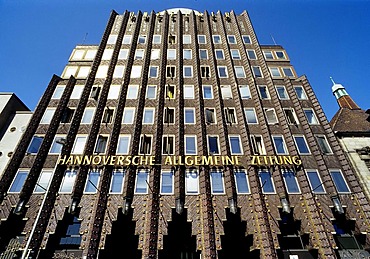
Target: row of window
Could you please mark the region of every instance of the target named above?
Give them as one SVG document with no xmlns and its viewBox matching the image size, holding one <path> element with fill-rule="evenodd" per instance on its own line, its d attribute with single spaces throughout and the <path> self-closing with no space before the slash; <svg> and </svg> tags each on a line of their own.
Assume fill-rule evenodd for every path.
<svg viewBox="0 0 370 259">
<path fill-rule="evenodd" d="M 78 79 L 82 79 L 86 78 L 89 74 L 90 70 L 90 66 L 67 66 L 63 74 L 63 78 L 68 78 L 72 75 Z M 109 66 L 107 65 L 99 65 L 95 78 L 100 78 L 102 79 L 107 77 Z M 134 65 L 131 69 L 130 78 L 142 78 L 142 66 Z M 124 74 L 125 66 L 121 65 L 116 65 L 113 75 L 113 78 L 123 78 Z M 229 78 L 229 72 L 226 66 L 217 66 L 218 78 Z M 243 66 L 234 66 L 234 70 L 236 78 L 246 78 L 245 70 Z M 193 78 L 193 66 L 183 66 L 183 78 Z M 151 78 L 157 78 L 158 76 L 159 66 L 150 66 L 148 76 Z M 284 67 L 280 68 L 276 68 L 279 72 L 281 68 L 283 76 L 294 77 L 293 70 L 289 67 Z M 210 78 L 210 66 L 201 66 L 201 74 L 202 78 Z M 263 78 L 263 75 L 259 66 L 252 66 L 252 70 L 255 77 L 259 78 Z M 167 67 L 166 73 L 167 77 L 174 78 L 175 76 L 175 67 Z M 273 77 L 276 77 L 273 73 Z M 280 71 L 279 76 L 281 77 Z"/>
<path fill-rule="evenodd" d="M 183 95 L 184 99 L 195 99 L 195 90 L 194 85 L 183 85 Z M 140 86 L 138 85 L 129 85 L 127 89 L 126 99 L 137 99 Z M 202 88 L 203 99 L 214 99 L 213 85 L 203 85 Z M 108 94 L 107 99 L 118 99 L 121 87 L 120 85 L 111 85 Z M 232 89 L 230 85 L 221 85 L 221 97 L 224 99 L 233 99 Z M 251 99 L 251 93 L 248 85 L 240 85 L 238 86 L 240 97 L 243 99 Z M 157 85 L 147 85 L 146 94 L 146 99 L 157 99 Z M 289 96 L 284 85 L 276 85 L 275 87 L 279 99 L 284 100 L 288 100 Z M 84 85 L 75 85 L 71 94 L 70 99 L 80 99 L 84 88 Z M 176 86 L 168 84 L 165 87 L 166 98 L 172 99 L 176 99 Z M 270 99 L 270 94 L 266 85 L 256 85 L 261 99 Z M 298 99 L 303 100 L 307 99 L 307 97 L 302 86 L 294 86 Z M 90 98 L 97 100 L 101 91 L 101 86 L 94 85 L 90 94 Z M 61 85 L 56 87 L 52 99 L 60 99 L 66 86 Z M 157 70 L 150 70 L 150 74 L 157 74 Z"/>
<path fill-rule="evenodd" d="M 266 151 L 263 139 L 261 135 L 250 135 L 250 140 L 252 148 L 252 153 L 258 155 L 266 155 Z M 198 143 L 196 135 L 184 135 L 185 155 L 198 155 L 197 146 Z M 162 154 L 167 155 L 174 155 L 175 151 L 175 135 L 162 135 Z M 139 147 L 139 153 L 150 155 L 152 152 L 153 140 L 153 136 L 149 134 L 142 134 L 140 138 Z M 230 153 L 233 155 L 241 155 L 244 153 L 242 148 L 241 137 L 238 135 L 229 135 L 228 138 L 230 146 Z M 120 135 L 119 138 L 116 153 L 125 155 L 129 154 L 131 142 L 131 135 Z M 277 155 L 287 155 L 288 153 L 287 147 L 283 135 L 271 135 L 275 149 Z M 302 155 L 310 155 L 311 153 L 304 135 L 292 135 L 299 154 Z M 209 154 L 217 155 L 220 154 L 219 135 L 207 135 L 207 143 Z M 87 135 L 78 135 L 75 140 L 72 151 L 73 154 L 83 154 L 87 139 Z M 54 139 L 49 152 L 51 154 L 60 154 L 62 148 L 66 137 L 66 135 L 57 135 Z M 97 139 L 94 152 L 97 153 L 105 153 L 108 142 L 108 135 L 99 135 Z M 317 142 L 323 154 L 332 154 L 332 151 L 324 135 L 315 135 Z M 27 151 L 28 153 L 33 154 L 37 153 L 43 140 L 43 136 L 34 136 Z"/>
<path fill-rule="evenodd" d="M 199 174 L 197 170 L 186 170 L 185 175 L 185 186 L 186 194 L 199 194 Z M 172 170 L 161 170 L 160 194 L 174 194 L 174 174 Z M 224 194 L 225 192 L 223 171 L 217 170 L 211 170 L 210 174 L 211 190 L 212 194 Z M 312 191 L 317 194 L 321 194 L 326 193 L 323 183 L 317 170 L 309 169 L 305 171 Z M 248 176 L 245 170 L 239 169 L 234 172 L 237 193 L 242 194 L 249 194 L 250 192 Z M 147 194 L 149 190 L 148 185 L 149 170 L 143 169 L 139 169 L 136 175 L 135 194 Z M 300 188 L 295 173 L 289 170 L 283 170 L 282 174 L 288 194 L 300 194 Z M 121 194 L 123 190 L 124 178 L 126 174 L 125 170 L 113 170 L 110 186 L 110 193 L 115 194 Z M 270 172 L 266 170 L 263 170 L 258 173 L 263 194 L 276 194 L 273 178 Z M 64 175 L 59 191 L 61 193 L 71 193 L 73 189 L 78 171 L 72 170 L 67 170 Z M 97 193 L 99 187 L 101 171 L 90 171 L 85 185 L 84 192 L 88 194 L 91 193 Z M 349 193 L 350 190 L 340 170 L 334 169 L 329 171 L 338 193 Z M 36 193 L 43 193 L 47 191 L 54 172 L 50 170 L 43 170 L 40 175 L 34 191 Z M 9 190 L 9 193 L 17 193 L 21 191 L 29 172 L 28 170 L 19 170 Z"/>
</svg>

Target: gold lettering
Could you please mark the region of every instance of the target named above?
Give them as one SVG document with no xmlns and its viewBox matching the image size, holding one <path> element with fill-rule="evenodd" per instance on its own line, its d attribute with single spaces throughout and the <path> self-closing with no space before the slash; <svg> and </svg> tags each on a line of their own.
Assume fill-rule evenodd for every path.
<svg viewBox="0 0 370 259">
<path fill-rule="evenodd" d="M 284 164 L 287 164 L 292 165 L 292 157 L 290 156 L 283 156 Z"/>
<path fill-rule="evenodd" d="M 139 165 L 139 161 L 140 157 L 138 156 L 133 156 L 131 162 L 133 165 Z"/>
<path fill-rule="evenodd" d="M 239 165 L 239 158 L 241 157 L 237 156 L 234 156 L 235 160 L 234 166 L 235 165 Z"/>
<path fill-rule="evenodd" d="M 118 157 L 114 155 L 110 157 L 110 160 L 109 165 L 115 165 L 116 159 Z"/>
<path fill-rule="evenodd" d="M 66 160 L 65 162 L 67 156 L 65 154 L 63 158 L 62 159 L 59 155 L 58 162 L 58 164 L 62 164 L 61 165 L 65 164 Z"/>
<path fill-rule="evenodd" d="M 123 165 L 123 161 L 125 157 L 123 156 L 114 156 L 115 157 L 117 158 L 116 164 L 119 165 Z M 113 155 L 112 157 L 113 158 Z"/>
<path fill-rule="evenodd" d="M 202 165 L 213 165 L 213 157 L 211 156 L 207 156 L 209 157 L 205 156 L 200 157 L 202 158 Z"/>
<path fill-rule="evenodd" d="M 282 161 L 283 163 L 282 158 L 281 156 L 280 156 L 274 156 L 275 163 L 278 165 L 282 165 Z"/>
<path fill-rule="evenodd" d="M 73 156 L 69 156 L 65 164 L 69 164 L 72 165 L 73 163 Z"/>
<path fill-rule="evenodd" d="M 125 160 L 125 165 L 127 166 L 131 164 L 131 162 L 132 156 L 126 156 L 124 162 Z"/>
<path fill-rule="evenodd" d="M 194 160 L 192 156 L 185 156 L 185 165 L 189 166 L 194 164 Z"/>
<path fill-rule="evenodd" d="M 199 156 L 195 156 L 195 166 L 197 166 L 201 165 L 201 161 L 200 163 L 201 157 Z"/>
<path fill-rule="evenodd" d="M 83 158 L 83 160 L 82 164 L 85 165 L 90 165 L 91 164 L 92 156 L 88 156 L 86 154 Z"/>
<path fill-rule="evenodd" d="M 107 165 L 109 161 L 110 157 L 110 155 L 108 156 L 102 156 L 103 164 L 103 165 Z"/>
<path fill-rule="evenodd" d="M 73 164 L 78 165 L 76 164 L 80 165 L 82 163 L 83 157 L 84 156 L 74 156 L 74 159 Z"/>
<path fill-rule="evenodd" d="M 213 163 L 214 161 L 214 165 L 219 165 L 220 160 L 220 156 L 215 156 L 213 157 L 214 159 Z"/>
<path fill-rule="evenodd" d="M 293 155 L 292 160 L 295 165 L 301 165 L 302 163 L 302 162 L 299 158 L 298 156 L 294 156 Z"/>
<path fill-rule="evenodd" d="M 155 163 L 155 156 L 150 156 L 150 165 L 154 165 Z"/>
<path fill-rule="evenodd" d="M 165 159 L 165 165 L 173 165 L 172 160 L 170 156 L 167 156 Z"/>
<path fill-rule="evenodd" d="M 96 155 L 98 156 L 93 156 L 92 160 L 92 164 L 95 165 L 99 165 L 100 164 L 102 159 L 101 155 Z"/>
<path fill-rule="evenodd" d="M 253 165 L 257 165 L 255 159 L 256 161 L 256 156 L 252 155 L 254 156 L 251 156 L 251 163 L 249 164 Z"/>
</svg>

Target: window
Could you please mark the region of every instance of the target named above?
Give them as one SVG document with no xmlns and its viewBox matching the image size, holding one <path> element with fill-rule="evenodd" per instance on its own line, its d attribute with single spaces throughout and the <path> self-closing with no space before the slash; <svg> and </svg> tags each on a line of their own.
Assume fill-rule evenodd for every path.
<svg viewBox="0 0 370 259">
<path fill-rule="evenodd" d="M 189 78 L 193 77 L 193 67 L 191 66 L 183 66 L 183 70 L 184 76 L 185 78 Z"/>
<path fill-rule="evenodd" d="M 85 50 L 81 49 L 75 49 L 73 53 L 73 55 L 71 59 L 72 60 L 82 60 L 85 53 Z"/>
<path fill-rule="evenodd" d="M 255 51 L 251 49 L 247 49 L 247 54 L 249 59 L 252 60 L 256 60 L 257 59 Z"/>
<path fill-rule="evenodd" d="M 279 135 L 280 136 L 274 135 L 276 136 L 272 136 L 272 137 L 274 144 L 275 150 L 277 154 L 287 154 L 287 151 L 285 143 L 283 136 Z"/>
<path fill-rule="evenodd" d="M 96 75 L 96 78 L 106 78 L 109 66 L 107 65 L 100 65 L 98 68 Z"/>
<path fill-rule="evenodd" d="M 162 170 L 161 175 L 161 184 L 160 193 L 163 194 L 173 194 L 174 192 L 174 175 L 172 171 Z"/>
<path fill-rule="evenodd" d="M 226 78 L 228 77 L 227 68 L 226 66 L 217 66 L 218 74 L 219 77 L 222 78 Z"/>
<path fill-rule="evenodd" d="M 269 171 L 260 171 L 259 173 L 260 183 L 262 187 L 262 192 L 265 193 L 275 193 L 275 189 L 271 174 Z"/>
<path fill-rule="evenodd" d="M 208 53 L 206 49 L 200 49 L 199 52 L 200 59 L 206 60 L 207 58 L 208 60 Z"/>
<path fill-rule="evenodd" d="M 160 54 L 160 50 L 158 49 L 152 49 L 151 52 L 151 60 L 155 60 L 159 59 Z"/>
<path fill-rule="evenodd" d="M 251 97 L 251 95 L 250 90 L 248 85 L 239 85 L 239 92 L 242 99 L 250 99 Z"/>
<path fill-rule="evenodd" d="M 95 84 L 92 88 L 89 98 L 91 98 L 97 100 L 98 100 L 101 89 L 101 87 L 99 86 L 95 86 Z"/>
<path fill-rule="evenodd" d="M 239 169 L 241 170 L 236 170 L 234 174 L 236 185 L 237 193 L 240 194 L 246 194 L 250 193 L 249 188 L 248 178 L 246 173 L 245 170 Z"/>
<path fill-rule="evenodd" d="M 267 87 L 268 86 L 262 85 L 258 85 L 258 88 L 261 100 L 262 99 L 270 99 L 269 93 Z"/>
<path fill-rule="evenodd" d="M 242 35 L 242 39 L 244 44 L 251 44 L 251 40 L 249 35 Z"/>
<path fill-rule="evenodd" d="M 119 60 L 123 60 L 127 59 L 128 55 L 128 49 L 120 49 L 120 51 L 118 57 Z"/>
<path fill-rule="evenodd" d="M 79 69 L 78 73 L 76 77 L 77 78 L 87 78 L 88 75 L 90 71 L 90 67 L 88 66 L 81 66 Z"/>
<path fill-rule="evenodd" d="M 129 153 L 130 141 L 130 135 L 120 135 L 119 138 L 118 142 L 117 149 L 116 153 L 119 154 L 127 154 Z"/>
<path fill-rule="evenodd" d="M 52 145 L 49 152 L 51 154 L 60 154 L 64 143 L 65 143 L 66 139 L 66 136 L 55 136 L 54 140 L 53 141 Z"/>
<path fill-rule="evenodd" d="M 207 136 L 208 144 L 208 150 L 210 155 L 220 154 L 219 153 L 219 147 L 218 140 L 218 136 Z"/>
<path fill-rule="evenodd" d="M 216 59 L 220 60 L 224 59 L 224 53 L 222 49 L 216 49 L 215 52 Z"/>
<path fill-rule="evenodd" d="M 111 85 L 109 89 L 109 90 L 108 94 L 107 99 L 118 99 L 121 87 L 120 85 Z"/>
<path fill-rule="evenodd" d="M 40 124 L 49 124 L 51 121 L 55 112 L 55 109 L 48 109 L 50 108 L 46 109 L 42 118 L 40 122 Z"/>
<path fill-rule="evenodd" d="M 232 99 L 232 95 L 231 86 L 229 85 L 225 86 L 221 86 L 221 94 L 223 99 Z"/>
<path fill-rule="evenodd" d="M 142 60 L 144 55 L 144 50 L 142 49 L 137 49 L 135 53 L 135 58 L 134 56 L 135 60 Z"/>
<path fill-rule="evenodd" d="M 310 151 L 307 145 L 307 143 L 304 136 L 294 136 L 294 138 L 299 154 L 304 155 L 310 154 Z"/>
<path fill-rule="evenodd" d="M 286 90 L 285 86 L 276 86 L 276 89 L 279 99 L 285 100 L 290 98 L 289 97 L 286 91 Z"/>
<path fill-rule="evenodd" d="M 52 98 L 53 99 L 60 99 L 64 91 L 65 87 L 66 86 L 57 86 L 54 91 Z"/>
<path fill-rule="evenodd" d="M 195 124 L 195 108 L 185 108 L 184 111 L 184 116 L 185 116 L 184 120 L 185 124 Z"/>
<path fill-rule="evenodd" d="M 162 143 L 162 154 L 167 155 L 173 155 L 174 153 L 174 136 L 166 135 L 165 134 L 162 138 L 163 142 Z"/>
<path fill-rule="evenodd" d="M 311 188 L 312 192 L 315 193 L 325 193 L 324 185 L 323 184 L 319 175 L 319 173 L 315 170 L 307 170 L 306 172 Z"/>
<path fill-rule="evenodd" d="M 245 108 L 244 111 L 247 123 L 248 124 L 256 124 L 258 123 L 257 118 L 255 111 L 255 109 L 253 108 Z"/>
<path fill-rule="evenodd" d="M 113 49 L 105 49 L 102 56 L 102 60 L 110 60 L 112 56 L 113 52 Z"/>
<path fill-rule="evenodd" d="M 272 68 L 268 68 L 270 69 L 270 74 L 271 72 L 272 77 L 281 77 L 281 75 L 278 67 L 270 67 Z"/>
<path fill-rule="evenodd" d="M 283 109 L 288 122 L 288 124 L 295 125 L 299 124 L 299 123 L 294 110 L 293 108 L 285 108 Z"/>
<path fill-rule="evenodd" d="M 68 107 L 65 107 L 65 108 L 62 115 L 61 119 L 61 123 L 69 123 L 73 120 L 72 119 L 75 109 L 72 109 Z"/>
<path fill-rule="evenodd" d="M 300 193 L 300 191 L 296 177 L 294 172 L 289 170 L 284 170 L 283 173 L 283 177 L 288 194 L 296 194 Z"/>
<path fill-rule="evenodd" d="M 164 123 L 169 124 L 173 124 L 175 121 L 175 108 L 170 108 L 166 107 L 164 110 Z"/>
<path fill-rule="evenodd" d="M 72 191 L 75 181 L 77 173 L 76 171 L 67 170 L 64 175 L 63 179 L 59 192 L 64 193 L 68 193 L 72 192 Z"/>
<path fill-rule="evenodd" d="M 124 35 L 123 39 L 122 44 L 131 44 L 131 40 L 132 36 L 130 35 Z"/>
<path fill-rule="evenodd" d="M 114 68 L 113 77 L 114 78 L 122 78 L 123 76 L 123 74 L 125 70 L 125 66 L 117 66 Z"/>
<path fill-rule="evenodd" d="M 114 193 L 121 194 L 123 190 L 124 179 L 125 173 L 123 170 L 114 170 L 112 173 L 111 183 L 110 188 L 110 193 Z"/>
<path fill-rule="evenodd" d="M 139 152 L 140 154 L 149 155 L 151 154 L 152 136 L 148 135 L 141 135 L 140 140 L 140 147 Z"/>
<path fill-rule="evenodd" d="M 184 60 L 188 59 L 192 59 L 192 50 L 190 49 L 184 49 L 183 52 L 183 58 Z"/>
<path fill-rule="evenodd" d="M 196 155 L 197 153 L 197 148 L 196 150 L 197 144 L 197 140 L 196 135 L 185 135 L 185 155 Z"/>
<path fill-rule="evenodd" d="M 259 66 L 252 66 L 252 70 L 255 77 L 260 78 L 264 77 L 262 75 L 262 74 L 261 70 Z"/>
<path fill-rule="evenodd" d="M 184 97 L 184 99 L 194 99 L 195 97 L 194 90 L 194 86 L 192 85 L 185 85 L 183 86 L 184 88 L 184 93 L 183 91 Z"/>
<path fill-rule="evenodd" d="M 39 177 L 34 190 L 35 193 L 45 193 L 48 189 L 49 185 L 53 172 L 48 170 L 42 170 L 42 171 Z"/>
<path fill-rule="evenodd" d="M 285 76 L 290 77 L 294 77 L 294 75 L 291 68 L 285 68 L 283 67 L 282 69 Z"/>
<path fill-rule="evenodd" d="M 161 44 L 161 35 L 153 35 L 153 39 L 152 43 L 155 44 Z"/>
<path fill-rule="evenodd" d="M 107 108 L 109 107 L 105 108 L 104 115 L 103 113 L 102 123 L 111 123 L 113 119 L 114 109 L 112 108 Z"/>
<path fill-rule="evenodd" d="M 250 135 L 250 139 L 252 147 L 253 154 L 256 155 L 265 155 L 266 153 L 265 147 L 264 146 L 263 139 L 261 135 Z"/>
<path fill-rule="evenodd" d="M 137 99 L 138 94 L 138 90 L 139 86 L 137 85 L 129 85 L 128 87 L 126 99 Z"/>
<path fill-rule="evenodd" d="M 274 59 L 272 52 L 273 51 L 263 51 L 263 53 L 265 57 L 266 60 L 270 60 Z"/>
<path fill-rule="evenodd" d="M 141 76 L 142 66 L 132 66 L 131 74 L 130 77 L 133 78 L 140 78 Z"/>
<path fill-rule="evenodd" d="M 90 171 L 88 174 L 88 176 L 85 187 L 84 193 L 89 193 L 94 194 L 92 193 L 97 193 L 98 189 L 99 182 L 100 176 L 100 172 L 96 171 Z"/>
<path fill-rule="evenodd" d="M 78 66 L 67 66 L 65 69 L 63 78 L 69 78 L 71 76 L 75 76 L 76 73 L 78 69 Z"/>
<path fill-rule="evenodd" d="M 171 44 L 175 44 L 176 42 L 176 36 L 171 34 L 168 36 L 168 43 Z"/>
<path fill-rule="evenodd" d="M 146 42 L 146 35 L 139 35 L 138 40 L 138 44 L 145 44 Z"/>
<path fill-rule="evenodd" d="M 83 154 L 84 149 L 87 138 L 86 136 L 77 136 L 75 140 L 73 148 L 71 152 L 73 154 Z"/>
<path fill-rule="evenodd" d="M 193 169 L 187 169 L 185 173 L 185 182 L 186 194 L 198 194 L 199 192 L 199 175 L 197 170 Z"/>
<path fill-rule="evenodd" d="M 73 214 L 69 214 L 65 217 L 67 220 L 63 228 L 65 228 L 64 229 L 60 238 L 59 244 L 57 249 L 64 250 L 70 249 L 73 251 L 72 249 L 78 249 L 81 243 L 81 236 L 80 232 L 81 222 L 77 217 L 72 215 Z"/>
<path fill-rule="evenodd" d="M 99 135 L 99 136 L 96 143 L 95 149 L 95 153 L 101 154 L 99 153 L 105 153 L 108 140 L 108 137 L 106 136 Z"/>
<path fill-rule="evenodd" d="M 156 85 L 147 85 L 146 98 L 149 99 L 156 99 L 156 95 L 157 87 Z"/>
<path fill-rule="evenodd" d="M 307 97 L 304 90 L 302 86 L 294 86 L 294 88 L 296 92 L 298 99 L 303 100 L 307 99 Z"/>
<path fill-rule="evenodd" d="M 223 194 L 224 192 L 223 174 L 221 171 L 211 171 L 210 174 L 211 186 L 211 190 L 212 194 Z"/>
<path fill-rule="evenodd" d="M 201 77 L 204 78 L 208 78 L 206 79 L 210 78 L 210 67 L 208 66 L 202 66 L 200 67 L 201 69 Z"/>
<path fill-rule="evenodd" d="M 211 36 L 213 37 L 213 43 L 216 44 L 220 44 L 221 43 L 221 39 L 220 35 L 215 35 Z"/>
<path fill-rule="evenodd" d="M 175 97 L 175 87 L 174 85 L 170 85 L 168 84 L 165 89 L 166 95 L 165 97 L 170 99 L 174 99 Z"/>
<path fill-rule="evenodd" d="M 332 152 L 330 147 L 327 141 L 325 136 L 321 135 L 317 135 L 319 136 L 316 136 L 317 141 L 319 145 L 320 149 L 321 150 L 323 154 L 331 154 Z"/>
<path fill-rule="evenodd" d="M 236 39 L 234 35 L 227 35 L 227 39 L 229 44 L 236 44 Z"/>
<path fill-rule="evenodd" d="M 213 99 L 213 93 L 212 86 L 210 85 L 204 85 L 202 86 L 203 90 L 203 98 L 206 99 Z"/>
<path fill-rule="evenodd" d="M 43 141 L 44 137 L 40 136 L 34 136 L 31 141 L 29 146 L 27 150 L 27 153 L 34 154 L 38 153 L 40 147 Z"/>
<path fill-rule="evenodd" d="M 133 107 L 125 107 L 123 112 L 122 123 L 123 124 L 132 124 L 134 120 L 135 108 Z"/>
<path fill-rule="evenodd" d="M 225 113 L 225 116 L 226 122 L 232 124 L 236 124 L 237 122 L 236 117 L 236 113 L 235 108 L 226 108 L 224 109 Z"/>
<path fill-rule="evenodd" d="M 201 44 L 206 44 L 206 39 L 205 35 L 198 35 L 198 43 Z"/>
<path fill-rule="evenodd" d="M 349 193 L 350 191 L 348 186 L 340 170 L 329 170 L 333 181 L 338 192 L 339 193 Z"/>
<path fill-rule="evenodd" d="M 149 77 L 152 78 L 157 78 L 158 76 L 158 67 L 156 66 L 150 66 L 149 69 Z"/>
<path fill-rule="evenodd" d="M 84 111 L 83 118 L 82 116 L 81 124 L 90 124 L 92 121 L 95 110 L 94 108 L 86 108 Z"/>
<path fill-rule="evenodd" d="M 234 66 L 235 72 L 237 78 L 244 78 L 246 77 L 245 73 L 244 68 L 243 66 Z"/>
<path fill-rule="evenodd" d="M 191 35 L 183 35 L 183 44 L 191 44 Z"/>
<path fill-rule="evenodd" d="M 264 109 L 266 117 L 268 124 L 277 124 L 278 122 L 277 117 L 275 111 L 275 109 L 273 108 L 266 108 Z"/>
<path fill-rule="evenodd" d="M 209 124 L 214 124 L 216 123 L 215 110 L 214 108 L 206 108 L 205 111 L 206 123 Z"/>
<path fill-rule="evenodd" d="M 147 184 L 149 173 L 147 170 L 138 170 L 137 176 L 136 179 L 135 193 L 138 194 L 146 194 L 148 187 L 147 189 L 148 184 Z"/>
<path fill-rule="evenodd" d="M 86 60 L 92 60 L 94 59 L 97 52 L 97 49 L 89 49 L 89 51 L 88 49 L 84 58 Z"/>
<path fill-rule="evenodd" d="M 236 60 L 240 60 L 241 59 L 240 54 L 238 49 L 231 49 L 231 55 L 232 59 Z"/>
<path fill-rule="evenodd" d="M 283 51 L 275 51 L 275 53 L 277 57 L 277 59 L 286 59 L 285 55 Z"/>
<path fill-rule="evenodd" d="M 154 117 L 155 109 L 153 108 L 144 108 L 143 120 L 143 124 L 153 124 L 154 122 Z"/>
<path fill-rule="evenodd" d="M 176 76 L 176 72 L 175 74 L 176 68 L 175 66 L 167 66 L 166 69 L 166 77 L 171 78 L 175 78 Z"/>
<path fill-rule="evenodd" d="M 230 150 L 231 154 L 235 155 L 240 154 L 240 155 L 244 153 L 243 152 L 241 144 L 240 136 L 229 136 Z"/>
<path fill-rule="evenodd" d="M 304 112 L 309 124 L 318 124 L 318 121 L 314 112 L 313 109 L 304 109 Z"/>
<path fill-rule="evenodd" d="M 83 85 L 75 85 L 73 91 L 72 91 L 70 99 L 80 99 L 81 95 L 83 91 L 84 87 Z"/>
<path fill-rule="evenodd" d="M 174 49 L 168 49 L 167 52 L 167 59 L 172 60 L 176 59 L 176 50 Z"/>
<path fill-rule="evenodd" d="M 30 171 L 20 170 L 17 173 L 16 177 L 15 177 L 11 186 L 9 190 L 9 193 L 19 193 L 22 189 L 29 172 Z"/>
</svg>

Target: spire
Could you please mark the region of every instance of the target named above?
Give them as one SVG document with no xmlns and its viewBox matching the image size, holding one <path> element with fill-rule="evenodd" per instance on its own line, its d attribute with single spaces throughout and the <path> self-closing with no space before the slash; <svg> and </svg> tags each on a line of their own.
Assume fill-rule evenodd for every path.
<svg viewBox="0 0 370 259">
<path fill-rule="evenodd" d="M 341 107 L 339 108 L 347 108 L 353 110 L 360 109 L 360 108 L 352 99 L 346 91 L 344 86 L 340 84 L 335 83 L 335 82 L 331 76 L 330 79 L 331 80 L 333 84 L 332 89 L 333 94 L 336 98 L 339 106 Z"/>
</svg>

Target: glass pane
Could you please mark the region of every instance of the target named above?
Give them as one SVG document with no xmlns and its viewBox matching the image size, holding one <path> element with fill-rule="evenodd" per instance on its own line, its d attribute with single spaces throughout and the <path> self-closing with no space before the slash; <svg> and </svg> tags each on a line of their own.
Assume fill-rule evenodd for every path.
<svg viewBox="0 0 370 259">
<path fill-rule="evenodd" d="M 86 137 L 77 137 L 75 141 L 74 147 L 73 148 L 72 153 L 82 154 L 84 150 L 86 139 Z"/>
<path fill-rule="evenodd" d="M 300 154 L 310 154 L 310 152 L 307 145 L 305 140 L 303 136 L 297 137 L 298 136 L 294 137 Z"/>
<path fill-rule="evenodd" d="M 213 97 L 212 91 L 212 87 L 210 86 L 203 86 L 203 98 L 206 99 L 212 99 Z"/>
<path fill-rule="evenodd" d="M 124 181 L 124 177 L 125 173 L 122 171 L 114 171 L 112 175 L 111 185 L 110 192 L 113 193 L 121 193 L 122 191 Z"/>
<path fill-rule="evenodd" d="M 38 136 L 34 136 L 28 148 L 27 153 L 37 153 L 42 143 L 43 139 L 43 137 Z"/>
<path fill-rule="evenodd" d="M 46 110 L 42 118 L 40 123 L 46 123 L 44 124 L 50 123 L 55 112 L 55 109 L 46 109 Z"/>
<path fill-rule="evenodd" d="M 208 139 L 209 149 L 209 153 L 213 154 L 217 154 L 219 153 L 218 142 L 218 137 L 216 136 L 209 136 Z"/>
<path fill-rule="evenodd" d="M 120 154 L 128 154 L 130 141 L 130 137 L 128 136 L 121 136 L 119 139 L 119 141 L 117 149 L 117 153 Z"/>
<path fill-rule="evenodd" d="M 237 136 L 233 137 L 230 137 L 230 141 L 231 153 L 234 154 L 242 154 L 241 145 L 240 146 L 240 141 L 239 137 L 235 137 Z"/>
<path fill-rule="evenodd" d="M 137 180 L 136 184 L 135 193 L 147 193 L 147 181 L 146 183 L 148 176 L 148 172 L 144 171 L 139 171 L 137 175 Z"/>
<path fill-rule="evenodd" d="M 249 91 L 249 86 L 239 86 L 239 88 L 240 94 L 242 99 L 249 99 L 251 98 L 250 89 Z"/>
<path fill-rule="evenodd" d="M 284 139 L 280 136 L 274 136 L 273 138 L 275 146 L 275 147 L 277 154 L 285 154 L 286 152 L 284 141 Z"/>
<path fill-rule="evenodd" d="M 243 171 L 238 171 L 235 173 L 235 177 L 237 190 L 238 193 L 249 193 L 249 188 L 248 184 L 247 177 L 246 173 Z"/>
<path fill-rule="evenodd" d="M 34 193 L 35 192 L 46 192 L 48 188 L 50 180 L 51 180 L 52 172 L 50 171 L 42 171 L 37 183 L 35 187 Z"/>
<path fill-rule="evenodd" d="M 155 99 L 156 97 L 156 86 L 152 86 L 148 85 L 147 87 L 146 98 L 151 99 Z"/>
<path fill-rule="evenodd" d="M 312 191 L 315 193 L 323 193 L 325 192 L 324 187 L 320 179 L 317 171 L 307 171 L 307 175 L 311 186 Z"/>
<path fill-rule="evenodd" d="M 13 182 L 11 188 L 10 186 L 9 192 L 20 192 L 28 175 L 28 171 L 19 171 Z"/>
<path fill-rule="evenodd" d="M 96 193 L 98 190 L 98 186 L 100 175 L 100 173 L 98 172 L 90 172 L 88 176 L 87 182 L 85 188 L 85 193 Z"/>
<path fill-rule="evenodd" d="M 199 186 L 198 177 L 198 172 L 194 170 L 195 171 L 187 171 L 185 176 L 186 188 L 186 193 L 189 194 L 194 194 L 198 193 Z"/>
<path fill-rule="evenodd" d="M 262 189 L 264 193 L 273 193 L 275 192 L 274 187 L 270 173 L 271 172 L 261 172 L 259 173 Z"/>
<path fill-rule="evenodd" d="M 136 110 L 127 108 L 125 109 L 124 110 L 122 123 L 125 124 L 131 124 L 133 123 L 134 115 L 134 111 Z"/>
<path fill-rule="evenodd" d="M 333 180 L 338 192 L 350 192 L 348 188 L 344 178 L 340 171 L 332 171 L 330 172 Z"/>
<path fill-rule="evenodd" d="M 300 192 L 296 178 L 294 172 L 288 171 L 283 173 L 284 181 L 285 181 L 288 193 L 300 193 Z"/>
<path fill-rule="evenodd" d="M 186 148 L 185 153 L 187 155 L 195 155 L 196 153 L 196 137 L 194 136 L 185 136 L 185 150 Z"/>
<path fill-rule="evenodd" d="M 254 109 L 245 109 L 245 114 L 247 121 L 248 124 L 256 124 L 257 122 L 256 114 L 255 113 Z"/>
<path fill-rule="evenodd" d="M 55 137 L 55 138 L 51 147 L 50 152 L 51 153 L 55 154 L 59 154 L 61 151 L 63 146 L 62 141 L 66 138 L 64 137 Z"/>
<path fill-rule="evenodd" d="M 143 123 L 146 124 L 152 124 L 153 122 L 154 110 L 150 109 L 146 109 L 144 110 L 144 114 Z"/>
<path fill-rule="evenodd" d="M 195 122 L 194 110 L 192 109 L 185 109 L 185 123 L 190 124 L 194 124 Z"/>
<path fill-rule="evenodd" d="M 173 193 L 173 173 L 171 172 L 162 172 L 161 187 L 161 193 Z"/>
<path fill-rule="evenodd" d="M 223 178 L 222 172 L 212 172 L 210 173 L 211 179 L 212 189 L 212 193 L 224 193 Z"/>
<path fill-rule="evenodd" d="M 65 87 L 66 86 L 57 86 L 52 97 L 52 99 L 60 99 L 64 91 Z"/>
<path fill-rule="evenodd" d="M 61 184 L 60 192 L 71 192 L 74 185 L 75 180 L 76 176 L 76 171 L 68 171 L 70 170 L 66 171 L 64 177 L 62 185 Z"/>
<path fill-rule="evenodd" d="M 184 98 L 187 99 L 193 99 L 194 97 L 194 86 L 184 86 Z"/>
</svg>

